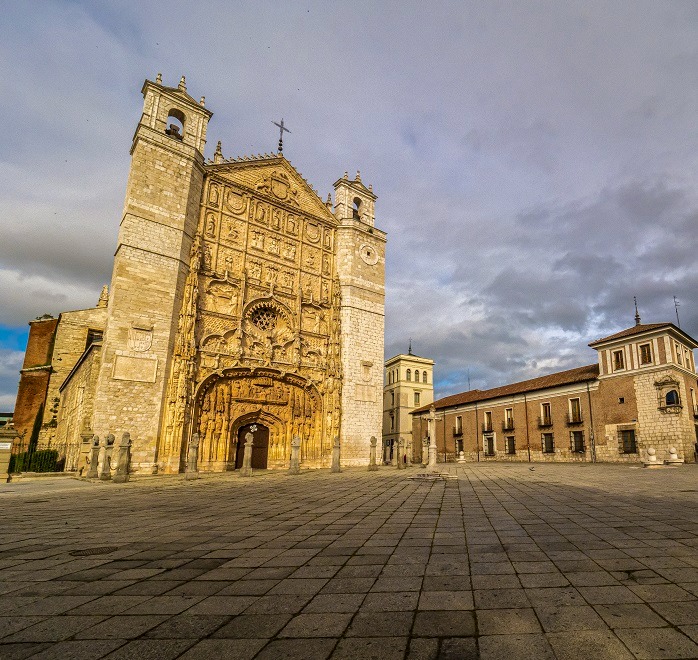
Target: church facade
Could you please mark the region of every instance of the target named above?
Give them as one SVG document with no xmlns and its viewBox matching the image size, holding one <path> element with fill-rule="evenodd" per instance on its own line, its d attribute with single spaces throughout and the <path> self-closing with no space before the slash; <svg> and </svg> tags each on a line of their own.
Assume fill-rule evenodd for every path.
<svg viewBox="0 0 698 660">
<path fill-rule="evenodd" d="M 50 366 L 42 413 L 41 446 L 66 447 L 65 470 L 82 469 L 91 437 L 131 433 L 134 472 L 181 472 L 189 438 L 196 432 L 200 438 L 200 470 L 230 470 L 242 464 L 241 439 L 249 430 L 254 435 L 253 468 L 288 466 L 292 437 L 301 437 L 301 463 L 316 467 L 330 464 L 334 439 L 339 436 L 343 465 L 367 464 L 371 436 L 380 436 L 382 416 L 385 234 L 375 227 L 375 195 L 358 174 L 352 181 L 346 173 L 334 183 L 334 200 L 323 201 L 281 153 L 225 160 L 219 143 L 212 161 L 203 160 L 210 111 L 187 93 L 184 77 L 177 87 L 165 87 L 160 77 L 143 85 L 144 107 L 131 147 L 132 160 L 111 283 L 95 309 L 61 314 L 53 333 L 45 367 Z M 17 408 L 29 421 L 42 397 L 34 392 L 32 401 L 23 400 L 21 381 Z M 28 382 L 38 365 L 25 364 L 21 379 Z M 37 319 L 29 336 L 46 337 Z"/>
</svg>

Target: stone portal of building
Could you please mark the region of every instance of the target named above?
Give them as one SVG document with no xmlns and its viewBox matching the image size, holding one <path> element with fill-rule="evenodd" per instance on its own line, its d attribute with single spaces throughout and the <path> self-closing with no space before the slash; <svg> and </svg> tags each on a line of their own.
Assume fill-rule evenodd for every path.
<svg viewBox="0 0 698 660">
<path fill-rule="evenodd" d="M 253 434 L 253 447 L 251 465 L 252 469 L 266 469 L 267 465 L 269 444 L 269 428 L 260 423 L 254 423 L 241 426 L 237 434 L 237 448 L 235 462 L 235 469 L 241 469 L 243 461 L 245 437 L 249 431 Z"/>
</svg>

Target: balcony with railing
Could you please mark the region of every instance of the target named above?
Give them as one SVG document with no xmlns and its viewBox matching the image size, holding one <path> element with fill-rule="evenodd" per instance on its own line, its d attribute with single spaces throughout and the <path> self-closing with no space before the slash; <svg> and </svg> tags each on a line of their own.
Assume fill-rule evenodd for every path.
<svg viewBox="0 0 698 660">
<path fill-rule="evenodd" d="M 568 425 L 575 425 L 583 423 L 583 418 L 580 412 L 575 412 L 571 413 L 567 413 L 566 417 Z"/>
<path fill-rule="evenodd" d="M 502 426 L 503 431 L 510 431 L 514 430 L 514 422 L 513 418 L 507 418 L 509 419 L 504 419 Z"/>
<path fill-rule="evenodd" d="M 538 417 L 538 427 L 541 428 L 545 428 L 550 427 L 553 425 L 551 416 L 542 416 Z"/>
<path fill-rule="evenodd" d="M 487 422 L 483 422 L 482 425 L 482 432 L 485 433 L 490 433 L 493 431 L 493 427 L 491 421 Z"/>
</svg>

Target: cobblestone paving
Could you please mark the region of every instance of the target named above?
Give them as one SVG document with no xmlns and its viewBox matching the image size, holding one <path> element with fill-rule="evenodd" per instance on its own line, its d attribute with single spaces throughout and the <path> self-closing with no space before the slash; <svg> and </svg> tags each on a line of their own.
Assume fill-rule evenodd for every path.
<svg viewBox="0 0 698 660">
<path fill-rule="evenodd" d="M 139 658 L 333 659 L 598 658 L 698 658 L 698 466 L 649 470 L 610 465 L 470 464 L 447 467 L 458 479 L 428 482 L 409 479 L 418 469 L 347 470 L 339 475 L 320 470 L 295 476 L 262 471 L 249 480 L 230 473 L 187 482 L 178 477 L 142 478 L 127 484 L 84 483 L 69 479 L 0 484 L 0 658 Z"/>
</svg>

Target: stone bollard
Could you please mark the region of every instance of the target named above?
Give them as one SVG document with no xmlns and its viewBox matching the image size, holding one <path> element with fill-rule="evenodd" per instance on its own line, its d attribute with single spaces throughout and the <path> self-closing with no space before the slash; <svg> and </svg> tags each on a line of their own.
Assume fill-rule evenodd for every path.
<svg viewBox="0 0 698 660">
<path fill-rule="evenodd" d="M 185 472 L 185 480 L 193 480 L 199 478 L 198 467 L 198 453 L 200 438 L 199 433 L 194 433 L 190 439 L 187 451 L 187 462 Z"/>
<path fill-rule="evenodd" d="M 131 444 L 130 433 L 125 432 L 122 436 L 118 454 L 116 472 L 113 478 L 114 483 L 124 483 L 129 481 L 129 471 L 131 459 L 130 450 Z"/>
<path fill-rule="evenodd" d="M 422 442 L 422 450 L 421 467 L 426 469 L 428 462 L 428 439 L 429 438 L 425 437 Z"/>
<path fill-rule="evenodd" d="M 331 472 L 337 473 L 341 472 L 340 461 L 340 439 L 337 435 L 334 440 L 332 458 Z"/>
<path fill-rule="evenodd" d="M 99 480 L 111 480 L 112 476 L 111 475 L 112 453 L 115 439 L 113 434 L 108 434 L 101 442 L 100 446 L 99 463 Z"/>
<path fill-rule="evenodd" d="M 643 462 L 644 467 L 648 468 L 652 468 L 661 467 L 663 464 L 657 461 L 656 453 L 656 449 L 650 446 L 647 451 L 647 458 Z"/>
<path fill-rule="evenodd" d="M 370 439 L 370 456 L 368 470 L 370 471 L 374 471 L 378 470 L 378 466 L 376 462 L 377 439 L 374 435 Z"/>
<path fill-rule="evenodd" d="M 679 457 L 677 451 L 675 447 L 671 446 L 668 451 L 669 451 L 669 456 L 663 460 L 666 465 L 675 466 L 682 465 L 685 461 Z"/>
<path fill-rule="evenodd" d="M 291 442 L 291 454 L 288 472 L 288 474 L 295 475 L 300 474 L 300 454 L 301 438 L 298 436 L 294 436 Z"/>
<path fill-rule="evenodd" d="M 390 464 L 393 466 L 397 466 L 398 444 L 397 440 L 393 440 L 391 445 L 392 449 L 392 456 Z"/>
<path fill-rule="evenodd" d="M 243 464 L 241 470 L 241 477 L 251 477 L 253 472 L 251 464 L 253 445 L 253 435 L 249 430 L 245 436 L 245 441 L 243 459 Z"/>
<path fill-rule="evenodd" d="M 460 450 L 459 455 L 457 461 L 459 463 L 465 463 L 466 461 L 464 454 L 464 451 Z"/>
<path fill-rule="evenodd" d="M 407 467 L 411 467 L 412 463 L 412 444 L 411 440 L 406 443 L 406 465 Z"/>
<path fill-rule="evenodd" d="M 405 469 L 404 456 L 404 438 L 400 437 L 397 443 L 397 469 Z"/>
<path fill-rule="evenodd" d="M 98 469 L 101 450 L 101 445 L 99 437 L 95 435 L 92 440 L 89 468 L 86 475 L 86 478 L 91 479 L 96 479 L 99 477 L 99 473 Z"/>
</svg>

